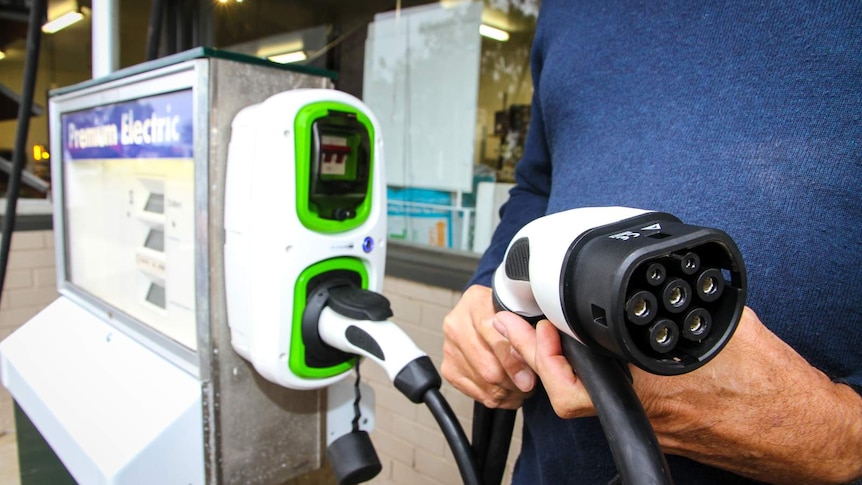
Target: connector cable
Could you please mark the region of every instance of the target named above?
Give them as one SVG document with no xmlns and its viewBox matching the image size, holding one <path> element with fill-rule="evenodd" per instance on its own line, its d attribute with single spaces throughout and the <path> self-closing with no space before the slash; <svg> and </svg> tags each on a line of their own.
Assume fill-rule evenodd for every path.
<svg viewBox="0 0 862 485">
<path fill-rule="evenodd" d="M 668 465 L 641 403 L 634 391 L 626 369 L 620 361 L 599 354 L 567 335 L 561 334 L 563 353 L 575 372 L 583 383 L 593 403 L 609 445 L 623 484 L 646 484 L 673 485 Z"/>
<path fill-rule="evenodd" d="M 430 388 L 423 397 L 425 403 L 437 422 L 452 451 L 460 472 L 462 480 L 465 485 L 481 485 L 472 449 L 466 436 L 450 406 L 437 388 Z"/>
</svg>

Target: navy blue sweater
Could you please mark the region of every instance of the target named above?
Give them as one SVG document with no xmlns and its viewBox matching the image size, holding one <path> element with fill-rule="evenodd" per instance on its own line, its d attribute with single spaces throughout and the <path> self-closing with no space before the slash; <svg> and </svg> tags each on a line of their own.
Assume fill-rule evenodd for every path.
<svg viewBox="0 0 862 485">
<path fill-rule="evenodd" d="M 517 183 L 501 212 L 502 220 L 472 282 L 487 285 L 514 232 L 540 215 L 583 206 L 620 205 L 669 212 L 689 223 L 723 229 L 738 243 L 747 267 L 750 288 L 747 303 L 770 329 L 831 378 L 862 386 L 862 79 L 862 1 L 693 1 L 543 0 L 532 55 L 534 90 L 531 125 L 524 156 L 516 168 Z M 524 442 L 514 481 L 521 484 L 606 483 L 616 472 L 597 419 L 559 420 L 541 390 L 525 403 Z M 729 484 L 749 481 L 678 457 L 668 457 L 677 484 Z"/>
</svg>

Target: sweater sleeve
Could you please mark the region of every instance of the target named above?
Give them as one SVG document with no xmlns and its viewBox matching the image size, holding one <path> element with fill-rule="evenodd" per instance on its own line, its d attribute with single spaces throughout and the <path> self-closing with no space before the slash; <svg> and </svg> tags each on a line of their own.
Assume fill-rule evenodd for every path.
<svg viewBox="0 0 862 485">
<path fill-rule="evenodd" d="M 515 175 L 516 185 L 509 191 L 509 198 L 500 209 L 500 222 L 493 235 L 490 245 L 481 258 L 477 269 L 467 286 L 475 284 L 490 286 L 493 273 L 504 257 L 506 249 L 511 239 L 519 229 L 529 222 L 544 215 L 547 209 L 551 186 L 552 166 L 546 141 L 540 94 L 540 81 L 542 57 L 540 36 L 541 32 L 537 31 L 531 56 L 531 69 L 534 87 L 531 109 L 531 118 L 523 158 L 516 164 Z"/>
</svg>

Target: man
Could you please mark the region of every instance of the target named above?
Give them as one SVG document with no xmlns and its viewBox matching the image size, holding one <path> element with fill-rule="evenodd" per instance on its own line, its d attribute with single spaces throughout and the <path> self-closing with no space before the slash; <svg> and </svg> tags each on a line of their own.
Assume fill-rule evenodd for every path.
<svg viewBox="0 0 862 485">
<path fill-rule="evenodd" d="M 543 0 L 531 59 L 534 87 L 533 113 L 525 153 L 516 170 L 516 185 L 501 212 L 501 224 L 468 289 L 444 322 L 445 345 L 442 373 L 456 388 L 490 407 L 524 408 L 523 445 L 513 480 L 521 484 L 606 483 L 616 472 L 588 395 L 560 353 L 558 332 L 546 321 L 534 328 L 512 313 L 494 313 L 488 286 L 511 237 L 524 224 L 542 215 L 575 207 L 620 205 L 672 213 L 688 223 L 723 229 L 738 243 L 748 269 L 748 307 L 729 345 L 707 366 L 684 376 L 658 377 L 633 368 L 634 385 L 666 454 L 676 483 L 848 483 L 862 476 L 862 308 L 858 303 L 862 291 L 862 47 L 862 2 L 847 1 L 723 2 L 651 2 Z"/>
</svg>

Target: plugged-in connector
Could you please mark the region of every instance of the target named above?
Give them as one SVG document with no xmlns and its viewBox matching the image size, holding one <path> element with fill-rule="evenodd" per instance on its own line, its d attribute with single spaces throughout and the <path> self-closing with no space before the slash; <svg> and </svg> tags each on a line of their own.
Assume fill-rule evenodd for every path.
<svg viewBox="0 0 862 485">
<path fill-rule="evenodd" d="M 327 289 L 326 306 L 315 316 L 320 339 L 332 349 L 365 357 L 382 366 L 397 389 L 414 403 L 425 403 L 440 427 L 455 457 L 463 482 L 467 485 L 479 485 L 481 482 L 469 442 L 454 413 L 439 391 L 442 381 L 431 360 L 409 337 L 401 328 L 385 319 L 392 315 L 388 300 L 381 295 L 349 285 L 331 287 Z"/>
<path fill-rule="evenodd" d="M 746 288 L 745 266 L 734 242 L 723 231 L 685 224 L 672 215 L 622 207 L 588 207 L 553 214 L 532 221 L 516 233 L 493 279 L 493 302 L 498 309 L 512 311 L 532 322 L 545 317 L 566 335 L 562 337 L 562 351 L 590 395 L 601 422 L 623 483 L 673 484 L 670 473 L 651 425 L 620 361 L 629 362 L 658 375 L 675 375 L 695 370 L 716 356 L 735 331 L 744 307 Z M 487 444 L 476 451 L 480 461 L 491 459 L 487 443 L 510 440 L 510 424 L 485 436 L 474 437 L 474 441 Z M 477 403 L 473 422 L 513 421 L 512 411 L 487 409 Z M 503 470 L 501 465 L 493 470 L 496 483 Z"/>
<path fill-rule="evenodd" d="M 318 322 L 318 331 L 321 339 L 328 345 L 341 351 L 369 358 L 381 366 L 393 382 L 401 371 L 414 361 L 427 356 L 406 334 L 400 327 L 387 320 L 370 320 L 366 314 L 350 314 L 339 301 L 349 298 L 359 298 L 370 300 L 373 295 L 385 301 L 382 296 L 353 287 L 342 287 L 345 291 L 337 292 L 331 290 L 328 305 L 320 312 Z"/>
</svg>

